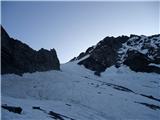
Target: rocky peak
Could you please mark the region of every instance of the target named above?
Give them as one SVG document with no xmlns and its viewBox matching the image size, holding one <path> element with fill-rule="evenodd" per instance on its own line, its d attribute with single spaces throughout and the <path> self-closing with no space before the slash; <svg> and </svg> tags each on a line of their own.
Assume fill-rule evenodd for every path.
<svg viewBox="0 0 160 120">
<path fill-rule="evenodd" d="M 34 50 L 26 44 L 21 42 L 21 41 L 10 38 L 9 36 L 2 26 L 1 27 L 1 44 L 2 42 L 1 51 L 2 68 L 1 71 L 2 74 L 13 73 L 21 75 L 22 73 L 29 72 L 43 71 L 52 70 L 58 70 L 60 69 L 60 65 L 55 49 L 51 49 L 50 51 L 42 48 L 38 51 Z"/>
<path fill-rule="evenodd" d="M 142 36 L 134 35 L 130 35 L 130 37 L 126 36 L 112 37 L 107 37 L 100 41 L 96 46 L 92 47 L 91 51 L 87 53 L 88 52 L 83 52 L 77 57 L 73 59 L 75 60 L 79 60 L 78 65 L 83 65 L 87 68 L 91 70 L 95 71 L 95 73 L 99 75 L 100 73 L 104 71 L 109 67 L 115 65 L 116 67 L 120 67 L 122 65 L 126 65 L 130 67 L 133 70 L 137 72 L 153 72 L 160 73 L 160 69 L 157 67 L 150 66 L 151 63 L 160 64 L 160 34 L 157 35 L 149 36 L 140 35 Z M 88 55 L 88 57 L 84 59 L 83 58 Z"/>
</svg>

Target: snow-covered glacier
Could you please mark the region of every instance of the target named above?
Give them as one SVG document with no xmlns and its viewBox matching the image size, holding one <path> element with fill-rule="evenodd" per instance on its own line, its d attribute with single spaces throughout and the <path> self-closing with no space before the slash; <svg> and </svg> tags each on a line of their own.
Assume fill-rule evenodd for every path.
<svg viewBox="0 0 160 120">
<path fill-rule="evenodd" d="M 78 61 L 74 61 L 61 65 L 61 71 L 57 71 L 55 70 L 44 72 L 26 73 L 21 76 L 16 75 L 12 74 L 1 75 L 1 82 L 2 106 L 11 106 L 23 108 L 21 114 L 18 114 L 10 111 L 10 112 L 6 109 L 2 108 L 2 119 L 5 120 L 71 120 L 160 120 L 160 74 L 154 73 L 149 73 L 137 72 L 131 71 L 128 67 L 124 65 L 118 68 L 112 66 L 101 73 L 100 77 L 96 76 L 93 71 L 87 69 L 83 66 L 77 65 Z"/>
</svg>

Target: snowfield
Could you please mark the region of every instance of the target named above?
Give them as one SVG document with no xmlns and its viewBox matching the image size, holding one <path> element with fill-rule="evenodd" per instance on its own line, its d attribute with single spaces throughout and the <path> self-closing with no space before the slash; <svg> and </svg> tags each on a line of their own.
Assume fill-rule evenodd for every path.
<svg viewBox="0 0 160 120">
<path fill-rule="evenodd" d="M 78 60 L 61 65 L 61 71 L 50 71 L 44 72 L 26 73 L 21 76 L 16 75 L 12 74 L 2 75 L 1 78 L 2 105 L 13 106 L 22 108 L 22 113 L 20 114 L 14 113 L 2 108 L 2 120 L 58 120 L 123 120 L 160 120 L 160 75 L 153 73 L 138 73 L 131 71 L 128 67 L 124 66 L 117 69 L 113 66 L 107 69 L 101 75 L 101 77 L 95 76 L 93 71 L 88 70 L 81 66 L 77 65 Z M 61 117 L 54 115 L 49 114 L 51 110 L 52 111 Z M 40 109 L 34 109 L 31 107 L 40 107 Z"/>
</svg>

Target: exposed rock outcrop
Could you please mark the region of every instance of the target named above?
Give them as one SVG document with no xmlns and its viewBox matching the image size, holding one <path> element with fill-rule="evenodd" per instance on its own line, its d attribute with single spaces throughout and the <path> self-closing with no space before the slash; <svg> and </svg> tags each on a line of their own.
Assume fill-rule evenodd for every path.
<svg viewBox="0 0 160 120">
<path fill-rule="evenodd" d="M 128 56 L 125 60 L 123 64 L 124 64 L 130 67 L 131 70 L 138 72 L 152 72 L 159 73 L 160 75 L 160 68 L 155 66 L 149 65 L 151 63 L 155 61 L 151 61 L 153 60 L 149 58 L 145 55 L 139 52 L 135 51 L 131 50 L 133 51 L 127 51 Z"/>
<path fill-rule="evenodd" d="M 118 49 L 122 46 L 122 43 L 126 42 L 128 38 L 127 36 L 122 36 L 120 37 L 115 38 L 113 37 L 107 37 L 105 38 L 97 44 L 93 50 L 89 53 L 90 55 L 89 57 L 79 62 L 78 64 L 81 65 L 83 64 L 85 67 L 90 69 L 94 71 L 96 71 L 96 73 L 99 73 L 105 71 L 106 68 L 116 64 L 116 63 L 118 56 L 118 52 L 117 54 Z"/>
<path fill-rule="evenodd" d="M 95 46 L 92 47 L 86 50 L 86 52 L 82 52 L 79 56 L 72 59 L 72 61 L 79 60 L 78 65 L 83 65 L 88 69 L 95 71 L 96 76 L 97 75 L 101 75 L 99 74 L 104 71 L 109 67 L 115 65 L 113 66 L 119 67 L 122 65 L 127 65 L 132 70 L 138 72 L 151 72 L 160 73 L 160 68 L 156 66 L 150 65 L 152 63 L 156 64 L 160 64 L 160 33 L 159 35 L 155 35 L 147 37 L 147 36 L 130 35 L 130 37 L 124 36 L 116 37 L 106 37 Z M 85 56 L 89 56 L 87 57 L 84 59 Z"/>
<path fill-rule="evenodd" d="M 2 108 L 8 110 L 9 112 L 18 113 L 16 114 L 21 114 L 22 110 L 22 108 L 21 107 L 17 107 L 13 106 L 2 105 Z"/>
<path fill-rule="evenodd" d="M 60 69 L 60 65 L 59 61 L 57 57 L 56 51 L 53 49 L 50 50 L 50 51 L 43 49 L 43 48 L 38 51 L 34 50 L 27 45 L 19 41 L 9 37 L 9 36 L 2 26 L 1 27 L 1 72 L 2 74 L 13 73 L 21 75 L 22 73 L 29 72 L 43 71 L 52 70 L 58 70 Z"/>
</svg>

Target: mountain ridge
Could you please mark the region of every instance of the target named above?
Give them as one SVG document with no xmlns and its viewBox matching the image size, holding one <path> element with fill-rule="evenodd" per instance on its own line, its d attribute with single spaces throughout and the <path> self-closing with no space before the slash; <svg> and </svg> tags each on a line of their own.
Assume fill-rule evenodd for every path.
<svg viewBox="0 0 160 120">
<path fill-rule="evenodd" d="M 95 71 L 95 75 L 100 75 L 100 73 L 105 71 L 107 68 L 112 66 L 113 65 L 117 67 L 119 67 L 122 65 L 126 65 L 130 67 L 133 71 L 140 72 L 151 72 L 160 73 L 160 69 L 157 67 L 149 64 L 160 64 L 160 34 L 158 34 L 150 36 L 146 36 L 142 35 L 140 36 L 131 34 L 130 37 L 126 36 L 112 37 L 105 37 L 104 39 L 97 43 L 97 45 L 90 47 L 84 52 L 80 53 L 78 56 L 73 58 L 70 62 L 77 60 L 81 61 L 77 64 L 85 66 L 88 69 Z M 90 56 L 82 60 L 81 59 L 87 55 Z"/>
<path fill-rule="evenodd" d="M 155 66 L 152 64 L 160 64 L 160 34 L 159 34 L 148 36 L 140 35 L 142 36 L 132 34 L 129 36 L 124 36 L 124 35 L 116 37 L 110 36 L 112 37 L 106 37 L 102 40 L 100 41 L 94 46 L 89 47 L 85 52 L 81 52 L 78 56 L 73 58 L 70 62 L 77 60 L 79 60 L 78 64 L 81 65 L 85 66 L 85 68 L 89 69 L 96 72 L 94 73 L 100 77 L 100 73 L 105 71 L 108 68 L 112 66 L 119 67 L 122 65 L 126 65 L 127 66 L 132 70 L 138 72 L 152 72 L 159 73 L 160 75 L 160 68 L 155 65 Z M 59 70 L 60 70 L 60 65 L 55 49 L 51 49 L 50 51 L 43 48 L 37 51 L 33 49 L 26 44 L 21 42 L 21 41 L 11 38 L 1 25 L 2 47 L 2 74 L 10 73 L 21 74 L 27 72 L 45 71 L 54 69 Z"/>
<path fill-rule="evenodd" d="M 128 119 L 137 120 L 159 120 L 160 106 L 160 96 L 159 92 L 160 86 L 159 82 L 160 74 L 155 73 L 135 72 L 138 69 L 142 68 L 149 69 L 145 66 L 155 66 L 159 67 L 158 51 L 159 47 L 159 36 L 153 41 L 148 41 L 147 45 L 153 45 L 153 48 L 141 50 L 141 48 L 147 47 L 131 40 L 131 41 L 127 43 L 128 37 L 120 37 L 116 39 L 107 37 L 108 40 L 100 41 L 98 45 L 89 48 L 76 59 L 64 64 L 60 64 L 61 70 L 50 70 L 50 63 L 45 65 L 46 60 L 40 57 L 38 60 L 44 60 L 39 65 L 48 69 L 44 71 L 38 72 L 37 69 L 31 69 L 33 73 L 27 73 L 17 72 L 22 75 L 12 74 L 1 74 L 1 86 L 2 100 L 1 104 L 2 112 L 2 120 L 58 120 L 56 119 L 64 120 L 130 120 Z M 50 51 L 42 49 L 38 51 L 33 51 L 33 49 L 28 46 L 8 37 L 4 31 L 3 37 L 10 40 L 8 41 L 2 41 L 2 54 L 2 71 L 6 67 L 13 67 L 12 59 L 7 59 L 4 62 L 4 57 L 14 57 L 20 59 L 17 64 L 23 68 L 26 66 L 28 67 L 30 62 L 34 63 L 31 68 L 34 67 L 36 61 L 32 61 L 37 54 L 41 56 L 42 54 L 50 56 Z M 97 75 L 101 75 L 101 77 L 94 75 L 95 71 Z M 118 41 L 119 40 L 124 43 L 122 44 Z M 140 66 L 139 68 L 135 68 L 135 66 Z M 78 65 L 81 61 L 82 65 Z M 32 55 L 32 51 L 34 56 L 27 56 Z M 139 65 L 135 64 L 133 63 L 139 63 Z M 101 71 L 103 67 L 104 72 Z M 89 57 L 93 54 L 92 58 Z M 107 65 L 102 67 L 101 65 Z M 11 69 L 15 71 L 15 68 Z M 8 60 L 10 60 L 8 64 Z"/>
<path fill-rule="evenodd" d="M 11 38 L 10 37 L 3 27 L 1 25 L 1 44 L 2 42 L 1 49 L 2 66 L 1 73 L 4 74 L 12 73 L 16 74 L 21 75 L 26 72 L 46 71 L 51 70 L 60 70 L 60 65 L 55 49 L 51 49 L 50 51 L 42 48 L 41 49 L 37 51 L 33 49 L 26 44 L 18 40 Z"/>
</svg>

